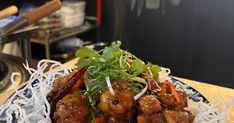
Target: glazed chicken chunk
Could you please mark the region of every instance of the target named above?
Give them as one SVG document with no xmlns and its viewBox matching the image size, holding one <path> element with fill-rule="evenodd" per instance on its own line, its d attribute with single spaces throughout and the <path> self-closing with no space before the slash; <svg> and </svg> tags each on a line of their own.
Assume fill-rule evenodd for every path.
<svg viewBox="0 0 234 123">
<path fill-rule="evenodd" d="M 141 97 L 139 101 L 140 109 L 144 114 L 149 115 L 153 113 L 155 113 L 161 111 L 162 111 L 161 102 L 153 95 L 146 95 L 142 97 Z"/>
<path fill-rule="evenodd" d="M 90 108 L 88 104 L 87 104 L 85 99 L 81 95 L 83 94 L 81 93 L 77 93 L 75 94 L 71 94 L 67 95 L 61 100 L 57 103 L 56 108 L 56 112 L 54 114 L 54 119 L 55 119 L 57 123 L 83 123 L 87 121 L 89 112 L 90 112 Z"/>
</svg>

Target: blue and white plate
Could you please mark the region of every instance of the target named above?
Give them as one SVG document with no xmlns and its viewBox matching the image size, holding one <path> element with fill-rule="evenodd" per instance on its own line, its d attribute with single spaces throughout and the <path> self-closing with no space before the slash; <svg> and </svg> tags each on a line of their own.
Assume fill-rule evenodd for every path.
<svg viewBox="0 0 234 123">
<path fill-rule="evenodd" d="M 200 93 L 195 89 L 192 87 L 186 84 L 185 83 L 178 80 L 172 77 L 172 81 L 174 85 L 175 86 L 180 88 L 184 90 L 188 90 L 190 92 L 188 93 L 187 94 L 188 98 L 193 100 L 193 101 L 197 102 L 201 100 L 206 103 L 209 103 L 209 101 Z"/>
<path fill-rule="evenodd" d="M 200 101 L 201 98 L 203 100 L 203 102 L 208 103 L 210 102 L 200 93 L 195 89 L 192 87 L 183 82 L 180 81 L 172 77 L 172 81 L 175 86 L 180 88 L 183 89 L 189 90 L 191 93 L 187 93 L 188 98 L 193 100 L 194 101 Z M 27 90 L 25 90 L 24 94 L 26 95 L 24 96 L 30 97 L 31 95 L 31 93 Z M 35 84 L 39 82 L 37 81 L 33 81 L 35 82 L 31 84 Z M 22 86 L 19 90 L 23 88 L 25 86 Z"/>
<path fill-rule="evenodd" d="M 183 82 L 180 81 L 172 77 L 172 79 L 171 77 L 173 84 L 178 88 L 182 88 L 180 89 L 186 90 L 188 98 L 194 100 L 192 101 L 198 102 L 202 100 L 203 102 L 208 103 L 210 102 L 200 93 L 195 89 L 188 85 Z M 27 89 L 23 91 L 24 96 L 25 96 L 30 98 L 32 95 L 31 91 Z M 32 85 L 38 83 L 38 81 L 34 81 L 32 84 Z M 17 122 L 13 116 L 13 121 L 14 123 Z M 24 86 L 23 86 L 18 90 L 23 89 Z M 12 96 L 14 94 L 13 92 Z M 9 96 L 8 100 L 10 98 Z M 1 120 L 0 122 L 1 123 Z"/>
</svg>

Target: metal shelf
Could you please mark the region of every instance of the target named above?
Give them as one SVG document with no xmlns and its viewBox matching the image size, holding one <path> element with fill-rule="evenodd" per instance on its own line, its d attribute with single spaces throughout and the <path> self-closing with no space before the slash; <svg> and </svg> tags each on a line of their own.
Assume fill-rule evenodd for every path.
<svg viewBox="0 0 234 123">
<path fill-rule="evenodd" d="M 97 27 L 96 23 L 95 25 L 89 24 L 90 25 L 85 25 L 78 27 L 68 29 L 70 28 L 67 28 L 58 30 L 61 31 L 60 34 L 60 35 L 53 36 L 49 36 L 47 39 L 50 44 L 56 42 L 67 38 L 70 37 L 82 34 L 97 28 Z M 46 41 L 44 40 L 40 40 L 32 38 L 31 41 L 31 42 L 36 43 L 42 44 L 46 44 Z M 49 33 L 48 35 L 50 35 Z"/>
<path fill-rule="evenodd" d="M 46 34 L 45 40 L 41 40 L 35 39 L 34 38 L 30 39 L 31 42 L 39 44 L 45 45 L 46 58 L 49 59 L 50 59 L 50 46 L 51 44 L 56 42 L 61 41 L 64 39 L 74 36 L 75 36 L 86 33 L 87 32 L 91 31 L 97 28 L 98 28 L 97 24 L 88 23 L 88 24 L 83 25 L 83 26 L 71 28 L 56 29 L 52 30 L 46 32 L 47 36 Z"/>
</svg>

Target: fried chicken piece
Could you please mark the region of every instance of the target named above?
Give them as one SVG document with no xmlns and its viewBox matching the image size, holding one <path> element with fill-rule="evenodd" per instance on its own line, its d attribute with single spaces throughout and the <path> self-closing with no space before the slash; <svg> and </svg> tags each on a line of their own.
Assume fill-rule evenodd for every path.
<svg viewBox="0 0 234 123">
<path fill-rule="evenodd" d="M 192 123 L 194 119 L 194 115 L 190 112 L 184 111 L 175 111 L 165 110 L 164 109 L 163 114 L 167 122 L 168 123 Z"/>
<path fill-rule="evenodd" d="M 82 97 L 82 93 L 78 92 L 75 94 L 71 94 L 67 95 L 61 100 L 57 103 L 56 107 L 56 111 L 55 111 L 53 119 L 56 120 L 57 123 L 83 123 L 87 121 L 89 114 L 90 111 L 89 106 L 86 102 L 85 97 Z"/>
<path fill-rule="evenodd" d="M 177 103 L 175 97 L 171 94 L 166 94 L 168 93 L 164 94 L 158 94 L 159 99 L 161 102 L 163 107 L 166 108 L 170 109 L 171 110 L 184 111 L 184 107 L 187 107 L 188 103 L 187 105 L 187 97 L 186 93 L 181 91 L 177 91 L 180 97 L 181 101 L 181 103 Z"/>
<path fill-rule="evenodd" d="M 166 121 L 162 113 L 155 113 L 149 116 L 142 114 L 138 115 L 137 118 L 137 123 L 166 123 Z"/>
<path fill-rule="evenodd" d="M 123 90 L 121 91 L 115 91 L 115 95 L 113 95 L 108 91 L 110 90 L 105 90 L 100 96 L 100 100 L 99 107 L 102 111 L 113 116 L 118 117 L 124 116 L 130 112 L 134 104 L 134 98 L 133 100 L 134 94 L 132 91 Z"/>
<path fill-rule="evenodd" d="M 162 111 L 161 102 L 155 97 L 157 96 L 151 95 L 146 95 L 142 97 L 139 99 L 140 110 L 144 113 L 144 114 L 149 115 L 153 113 L 155 113 L 161 111 Z"/>
</svg>

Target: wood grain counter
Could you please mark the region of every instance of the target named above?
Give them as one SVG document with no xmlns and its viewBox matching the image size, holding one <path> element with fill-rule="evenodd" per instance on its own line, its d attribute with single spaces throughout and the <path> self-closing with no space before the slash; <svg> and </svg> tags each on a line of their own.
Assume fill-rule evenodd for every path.
<svg viewBox="0 0 234 123">
<path fill-rule="evenodd" d="M 177 79 L 189 85 L 198 91 L 210 101 L 213 99 L 220 99 L 225 100 L 225 101 L 229 107 L 230 103 L 231 105 L 231 97 L 233 97 L 234 99 L 234 89 L 228 88 L 223 87 L 210 84 L 208 84 L 201 82 L 191 80 L 177 77 L 174 77 Z M 12 93 L 12 90 L 9 91 L 2 94 L 0 94 L 0 105 L 4 102 L 7 97 Z M 77 59 L 74 59 L 67 63 L 65 63 L 65 65 L 70 66 L 74 66 L 74 65 L 77 61 Z M 234 108 L 232 108 L 230 116 L 232 120 L 233 122 L 234 120 Z M 229 102 L 228 100 L 229 98 Z"/>
</svg>

